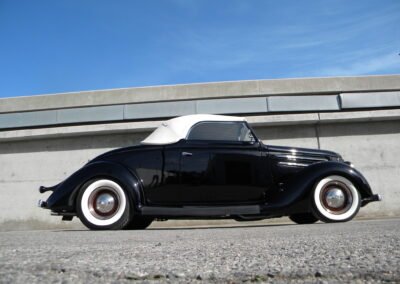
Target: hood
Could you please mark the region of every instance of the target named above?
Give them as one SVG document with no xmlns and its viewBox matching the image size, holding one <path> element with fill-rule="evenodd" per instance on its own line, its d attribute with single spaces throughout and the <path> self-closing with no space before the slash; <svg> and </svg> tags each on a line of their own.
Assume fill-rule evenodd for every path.
<svg viewBox="0 0 400 284">
<path fill-rule="evenodd" d="M 330 151 L 325 150 L 313 149 L 293 147 L 277 146 L 269 145 L 265 146 L 268 151 L 271 155 L 277 156 L 279 158 L 283 158 L 291 160 L 291 159 L 296 160 L 302 160 L 311 162 L 326 161 L 330 161 L 343 162 L 342 157 L 337 153 Z"/>
</svg>

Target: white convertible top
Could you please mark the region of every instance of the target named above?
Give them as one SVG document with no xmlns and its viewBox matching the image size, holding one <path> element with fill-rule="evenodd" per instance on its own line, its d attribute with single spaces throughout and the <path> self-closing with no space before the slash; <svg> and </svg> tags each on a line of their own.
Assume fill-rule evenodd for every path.
<svg viewBox="0 0 400 284">
<path fill-rule="evenodd" d="M 193 115 L 188 115 L 175 118 L 169 120 L 164 122 L 145 139 L 140 144 L 155 145 L 162 145 L 175 143 L 182 139 L 186 139 L 188 132 L 192 126 L 199 122 L 208 121 L 223 122 L 227 122 L 246 121 L 245 118 L 230 116 L 215 115 L 203 114 L 197 114 Z"/>
</svg>

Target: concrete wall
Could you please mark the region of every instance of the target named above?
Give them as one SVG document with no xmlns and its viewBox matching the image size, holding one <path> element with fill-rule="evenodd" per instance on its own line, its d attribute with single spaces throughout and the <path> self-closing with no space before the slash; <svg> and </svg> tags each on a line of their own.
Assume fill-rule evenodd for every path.
<svg viewBox="0 0 400 284">
<path fill-rule="evenodd" d="M 267 94 L 271 96 L 282 95 L 322 94 L 363 92 L 386 91 L 400 90 L 400 75 L 386 75 L 381 76 L 343 77 L 321 78 L 282 79 L 268 80 L 256 80 L 225 82 L 206 83 L 148 87 L 90 91 L 26 97 L 22 98 L 18 98 L 0 99 L 0 113 L 46 109 L 57 109 L 101 105 L 128 104 L 133 103 L 189 100 L 263 96 Z"/>
<path fill-rule="evenodd" d="M 49 212 L 36 207 L 37 200 L 47 196 L 38 194 L 37 188 L 41 185 L 53 185 L 64 179 L 93 157 L 110 149 L 136 144 L 149 134 L 159 124 L 159 120 L 144 119 L 140 121 L 133 121 L 114 123 L 81 124 L 72 126 L 58 125 L 51 127 L 26 127 L 18 129 L 0 129 L 0 196 L 3 201 L 0 205 L 0 226 L 7 224 L 24 223 L 28 228 L 35 227 L 38 222 L 55 224 L 60 222 L 60 218 L 49 216 Z M 344 158 L 351 161 L 366 176 L 375 192 L 383 194 L 384 202 L 370 204 L 361 210 L 360 216 L 400 216 L 400 208 L 398 204 L 400 197 L 400 187 L 398 181 L 400 174 L 400 108 L 395 105 L 386 108 L 360 109 L 342 109 L 326 112 L 304 111 L 300 113 L 292 112 L 276 114 L 271 113 L 247 115 L 248 120 L 254 127 L 258 135 L 266 144 L 295 146 L 328 149 L 341 153 Z M 35 100 L 29 96 L 25 102 L 29 103 Z M 400 76 L 397 76 L 398 89 L 400 90 Z M 3 111 L 7 109 L 8 104 L 0 106 Z M 392 82 L 391 92 L 397 93 Z M 326 92 L 327 96 L 332 96 L 333 92 Z M 55 94 L 52 104 L 57 101 Z M 18 107 L 8 107 L 15 111 Z M 18 106 L 24 105 L 18 100 Z M 43 104 L 41 111 L 47 105 Z"/>
<path fill-rule="evenodd" d="M 108 122 L 148 120 L 200 113 L 247 115 L 333 111 L 344 111 L 354 109 L 372 109 L 400 107 L 400 77 L 392 76 L 296 79 L 284 80 L 265 80 L 186 85 L 126 89 L 40 96 L 22 98 L 0 99 L 0 129 L 10 129 L 87 124 L 96 124 Z"/>
<path fill-rule="evenodd" d="M 0 222 L 15 221 L 28 221 L 59 222 L 59 218 L 49 216 L 49 212 L 40 209 L 35 206 L 38 199 L 44 197 L 37 192 L 38 185 L 52 185 L 58 183 L 95 156 L 108 150 L 120 147 L 136 144 L 149 134 L 149 130 L 145 132 L 107 135 L 95 135 L 2 142 L 0 150 L 0 164 L 5 166 L 1 169 L 0 192 L 2 199 L 8 201 L 0 205 L 1 211 Z M 359 122 L 318 124 L 313 123 L 277 125 L 273 123 L 270 125 L 258 126 L 254 123 L 257 134 L 266 144 L 318 148 L 319 143 L 321 148 L 336 151 L 342 154 L 345 159 L 352 161 L 367 178 L 375 191 L 384 195 L 384 202 L 371 204 L 361 211 L 360 216 L 400 216 L 400 208 L 398 204 L 400 189 L 397 181 L 400 175 L 400 120 L 392 121 L 363 121 Z"/>
</svg>

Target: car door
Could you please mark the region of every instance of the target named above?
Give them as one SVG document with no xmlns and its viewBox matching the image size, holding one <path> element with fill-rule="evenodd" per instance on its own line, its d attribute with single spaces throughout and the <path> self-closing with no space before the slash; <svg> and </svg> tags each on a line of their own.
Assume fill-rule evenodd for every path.
<svg viewBox="0 0 400 284">
<path fill-rule="evenodd" d="M 214 205 L 235 204 L 245 204 L 260 203 L 265 199 L 266 185 L 266 177 L 262 172 L 263 167 L 262 165 L 261 152 L 258 144 L 238 144 L 226 142 L 218 142 L 212 141 L 206 142 L 193 142 L 187 141 L 189 145 L 197 144 L 197 147 L 189 147 L 181 159 L 181 172 L 182 176 L 181 183 L 187 195 L 188 199 L 193 198 L 192 201 L 197 203 Z M 202 143 L 206 144 L 200 148 Z"/>
<path fill-rule="evenodd" d="M 261 203 L 265 200 L 265 194 L 271 181 L 267 163 L 259 142 L 255 141 L 239 141 L 232 139 L 230 133 L 220 134 L 226 131 L 233 131 L 240 126 L 223 123 L 220 129 L 216 128 L 217 123 L 213 122 L 210 130 L 206 128 L 201 130 L 202 135 L 188 135 L 187 139 L 173 145 L 164 146 L 163 155 L 164 163 L 162 173 L 162 181 L 159 187 L 146 197 L 149 203 L 157 205 L 180 206 L 200 205 L 204 206 Z"/>
<path fill-rule="evenodd" d="M 146 189 L 146 200 L 149 205 L 156 205 L 175 206 L 188 205 L 202 203 L 207 198 L 208 194 L 206 189 L 211 185 L 208 180 L 209 152 L 209 146 L 203 143 L 187 143 L 184 139 L 177 144 L 165 146 L 163 150 L 163 164 L 161 177 L 161 181 L 157 187 Z"/>
<path fill-rule="evenodd" d="M 261 203 L 265 198 L 265 193 L 270 180 L 270 176 L 262 156 L 260 143 L 256 141 L 248 125 L 244 122 L 202 122 L 193 127 L 186 140 L 181 152 L 180 172 L 181 176 L 180 183 L 184 195 L 183 202 L 188 203 L 211 205 Z"/>
</svg>

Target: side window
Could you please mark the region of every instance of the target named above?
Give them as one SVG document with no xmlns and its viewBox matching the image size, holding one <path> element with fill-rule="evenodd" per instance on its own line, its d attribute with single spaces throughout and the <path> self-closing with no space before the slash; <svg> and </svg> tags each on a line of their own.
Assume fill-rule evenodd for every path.
<svg viewBox="0 0 400 284">
<path fill-rule="evenodd" d="M 209 140 L 222 141 L 245 142 L 254 142 L 255 140 L 250 130 L 245 123 L 241 122 L 202 122 L 195 125 L 191 130 L 187 138 L 189 140 Z"/>
</svg>

